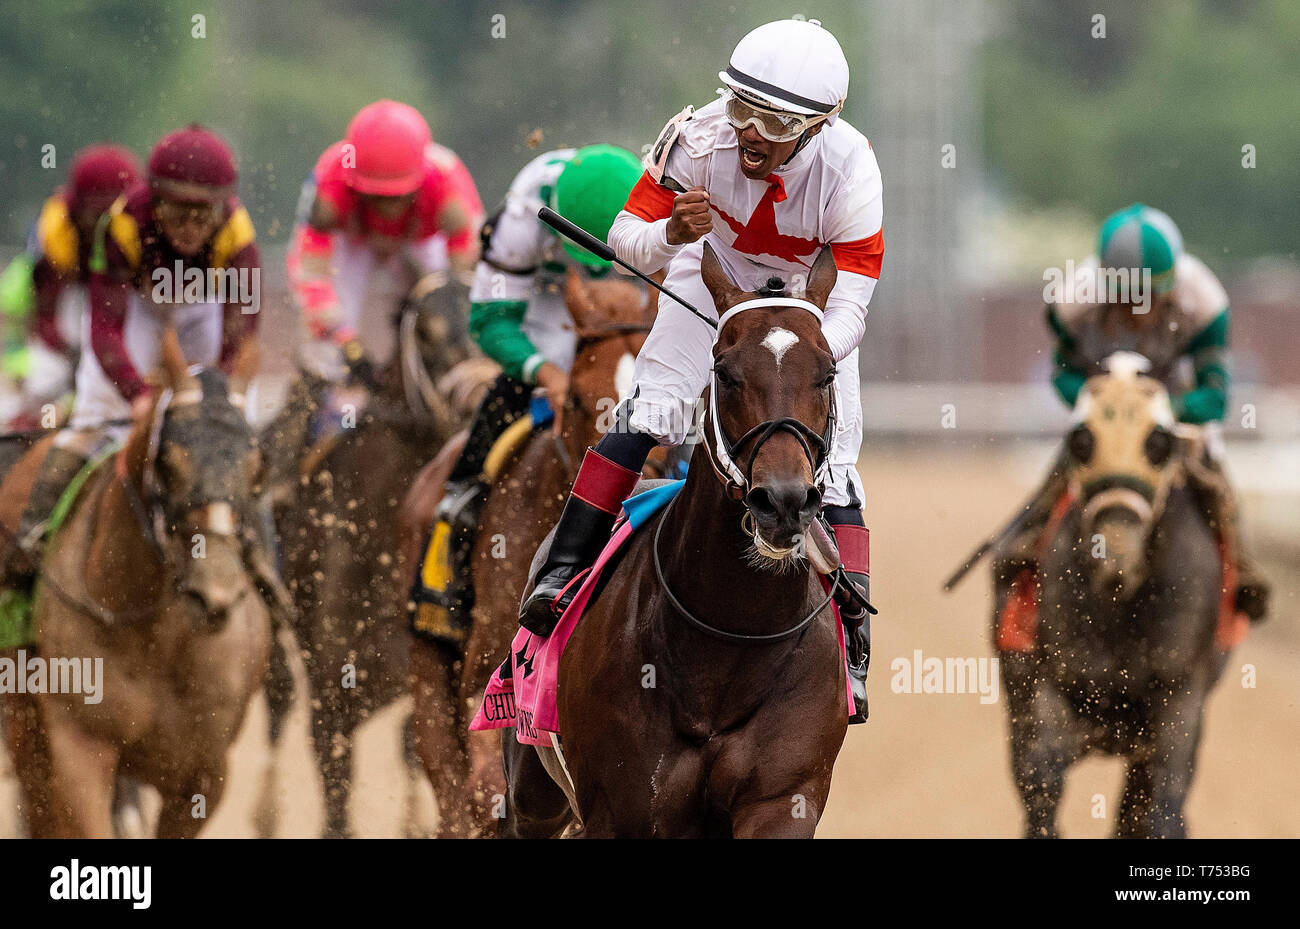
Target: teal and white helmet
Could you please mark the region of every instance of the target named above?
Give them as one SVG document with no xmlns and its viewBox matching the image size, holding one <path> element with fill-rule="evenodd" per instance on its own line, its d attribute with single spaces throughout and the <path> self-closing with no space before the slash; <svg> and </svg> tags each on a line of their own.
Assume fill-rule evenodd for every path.
<svg viewBox="0 0 1300 929">
<path fill-rule="evenodd" d="M 1109 269 L 1144 269 L 1150 271 L 1155 294 L 1165 294 L 1173 287 L 1176 262 L 1184 249 L 1181 233 L 1170 217 L 1161 211 L 1138 202 L 1109 216 L 1101 226 L 1098 243 L 1098 254 L 1101 267 Z"/>
</svg>

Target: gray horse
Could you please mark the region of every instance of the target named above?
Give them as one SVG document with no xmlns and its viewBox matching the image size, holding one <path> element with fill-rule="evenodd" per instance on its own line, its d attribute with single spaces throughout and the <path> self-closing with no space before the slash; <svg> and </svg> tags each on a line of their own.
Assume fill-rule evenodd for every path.
<svg viewBox="0 0 1300 929">
<path fill-rule="evenodd" d="M 1206 699 L 1222 672 L 1229 653 L 1215 641 L 1223 581 L 1217 541 L 1184 477 L 1202 450 L 1177 437 L 1168 397 L 1160 383 L 1128 371 L 1090 379 L 1077 424 L 1067 438 L 1067 467 L 1073 500 L 1067 512 L 1046 534 L 1038 571 L 1039 608 L 1031 642 L 1012 647 L 998 636 L 1010 718 L 1013 773 L 1027 814 L 1028 837 L 1056 837 L 1056 813 L 1068 768 L 1088 753 L 1098 752 L 1126 759 L 1126 777 L 1115 829 L 1116 837 L 1184 837 L 1183 807 L 1194 775 Z M 997 619 L 1014 593 L 1012 578 L 996 575 Z"/>
</svg>

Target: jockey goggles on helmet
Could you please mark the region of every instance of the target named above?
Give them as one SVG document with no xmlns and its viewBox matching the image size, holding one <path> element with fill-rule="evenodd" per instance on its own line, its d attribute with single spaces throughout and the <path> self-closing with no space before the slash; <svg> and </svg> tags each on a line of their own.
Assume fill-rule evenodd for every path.
<svg viewBox="0 0 1300 929">
<path fill-rule="evenodd" d="M 837 105 L 831 112 L 823 114 L 805 115 L 777 109 L 742 94 L 732 87 L 723 91 L 727 121 L 739 132 L 751 124 L 767 140 L 779 143 L 796 139 L 812 126 L 838 112 L 842 105 Z"/>
</svg>

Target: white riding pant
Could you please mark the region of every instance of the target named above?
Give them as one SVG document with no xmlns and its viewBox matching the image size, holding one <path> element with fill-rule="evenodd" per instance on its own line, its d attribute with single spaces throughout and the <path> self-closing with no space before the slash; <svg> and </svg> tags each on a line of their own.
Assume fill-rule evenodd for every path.
<svg viewBox="0 0 1300 929">
<path fill-rule="evenodd" d="M 636 360 L 634 379 L 634 402 L 629 424 L 635 429 L 653 437 L 662 445 L 681 445 L 698 416 L 699 398 L 709 380 L 715 331 L 675 301 L 661 293 L 655 324 Z M 829 468 L 823 501 L 826 505 L 857 507 L 863 503 L 862 481 L 856 466 L 862 443 L 862 418 L 857 348 L 838 362 L 835 383 L 837 420 L 829 454 Z M 669 264 L 664 286 L 704 313 L 717 319 L 717 310 L 700 274 L 701 241 L 682 248 Z M 786 272 L 752 263 L 737 268 L 720 255 L 727 273 L 739 287 L 756 292 L 772 276 L 784 278 Z"/>
<path fill-rule="evenodd" d="M 223 307 L 215 302 L 159 306 L 133 292 L 129 296 L 124 328 L 124 341 L 127 355 L 141 376 L 152 373 L 160 365 L 162 337 L 169 317 L 176 330 L 181 349 L 189 363 L 210 366 L 219 362 L 222 341 Z M 85 313 L 82 327 L 82 350 L 76 376 L 76 396 L 69 426 L 60 432 L 54 443 L 88 457 L 104 439 L 124 440 L 131 427 L 126 424 L 105 425 L 110 421 L 130 419 L 130 405 L 101 367 L 92 346 L 90 330 L 90 313 Z"/>
<path fill-rule="evenodd" d="M 332 258 L 335 297 L 338 303 L 339 317 L 335 325 L 368 335 L 362 338 L 368 353 L 375 358 L 383 359 L 391 349 L 388 339 L 388 326 L 366 312 L 368 306 L 382 306 L 384 320 L 421 275 L 450 268 L 445 236 L 439 235 L 404 244 L 392 254 L 381 259 L 363 239 L 336 233 Z M 300 362 L 319 376 L 333 382 L 341 381 L 347 373 L 338 346 L 331 336 L 321 339 L 308 339 L 299 348 Z"/>
</svg>

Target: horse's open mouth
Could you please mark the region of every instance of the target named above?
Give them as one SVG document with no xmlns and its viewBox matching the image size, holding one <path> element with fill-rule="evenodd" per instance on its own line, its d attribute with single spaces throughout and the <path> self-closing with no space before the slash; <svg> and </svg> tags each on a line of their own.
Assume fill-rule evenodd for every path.
<svg viewBox="0 0 1300 929">
<path fill-rule="evenodd" d="M 752 568 L 770 573 L 785 573 L 797 569 L 804 562 L 804 553 L 803 536 L 798 537 L 794 545 L 786 547 L 775 546 L 763 537 L 760 531 L 755 530 L 751 534 L 752 544 L 746 552 L 746 561 Z"/>
</svg>

